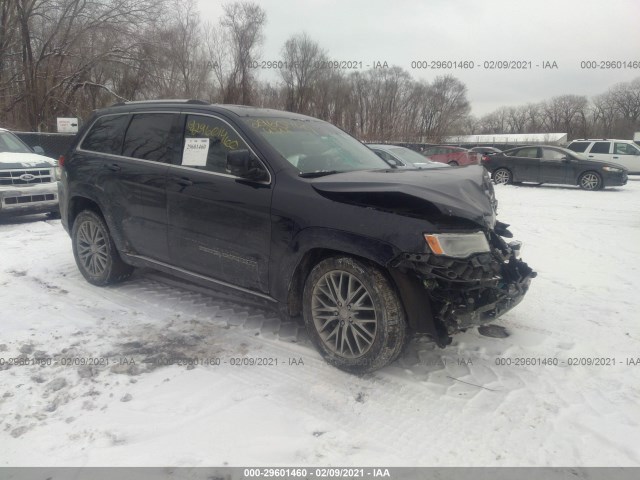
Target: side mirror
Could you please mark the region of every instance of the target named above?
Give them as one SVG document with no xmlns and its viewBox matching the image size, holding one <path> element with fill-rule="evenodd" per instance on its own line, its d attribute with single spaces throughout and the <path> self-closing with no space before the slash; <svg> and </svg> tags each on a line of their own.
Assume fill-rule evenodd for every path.
<svg viewBox="0 0 640 480">
<path fill-rule="evenodd" d="M 32 149 L 36 154 L 43 155 L 45 154 L 44 149 L 40 146 L 36 146 L 32 147 Z"/>
<path fill-rule="evenodd" d="M 261 181 L 268 179 L 268 174 L 257 158 L 248 150 L 236 150 L 227 153 L 226 160 L 226 170 L 232 175 L 250 180 Z"/>
<path fill-rule="evenodd" d="M 567 156 L 565 156 L 561 158 L 561 161 L 565 163 L 569 163 L 571 162 L 571 158 Z"/>
</svg>

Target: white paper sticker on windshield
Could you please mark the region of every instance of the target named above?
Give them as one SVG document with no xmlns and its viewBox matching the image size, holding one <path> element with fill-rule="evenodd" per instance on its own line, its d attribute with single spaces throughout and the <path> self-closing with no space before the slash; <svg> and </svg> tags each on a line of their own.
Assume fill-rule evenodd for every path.
<svg viewBox="0 0 640 480">
<path fill-rule="evenodd" d="M 206 166 L 209 147 L 209 138 L 185 138 L 185 145 L 182 160 L 182 165 L 189 166 Z"/>
</svg>

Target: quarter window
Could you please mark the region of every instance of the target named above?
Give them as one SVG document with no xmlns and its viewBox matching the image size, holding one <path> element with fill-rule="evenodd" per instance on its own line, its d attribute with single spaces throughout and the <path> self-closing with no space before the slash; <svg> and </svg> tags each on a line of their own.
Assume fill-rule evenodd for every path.
<svg viewBox="0 0 640 480">
<path fill-rule="evenodd" d="M 630 144 L 624 143 L 614 143 L 614 153 L 617 155 L 639 155 L 640 153 L 637 148 Z"/>
<path fill-rule="evenodd" d="M 123 141 L 124 133 L 130 119 L 130 115 L 110 115 L 99 118 L 94 124 L 90 131 L 82 142 L 81 148 L 85 150 L 102 153 L 120 155 Z"/>
<path fill-rule="evenodd" d="M 590 153 L 593 154 L 608 154 L 610 151 L 610 146 L 611 142 L 595 142 L 591 149 Z"/>
<path fill-rule="evenodd" d="M 147 114 L 135 114 L 126 133 L 122 155 L 142 159 L 166 163 L 170 163 L 176 155 L 176 151 L 175 138 L 172 134 L 172 128 L 178 115 L 169 113 L 151 113 Z"/>
<path fill-rule="evenodd" d="M 214 172 L 228 174 L 226 167 L 227 153 L 236 150 L 248 149 L 247 145 L 229 125 L 217 118 L 195 115 L 188 115 L 185 128 L 183 146 L 182 165 Z"/>
</svg>

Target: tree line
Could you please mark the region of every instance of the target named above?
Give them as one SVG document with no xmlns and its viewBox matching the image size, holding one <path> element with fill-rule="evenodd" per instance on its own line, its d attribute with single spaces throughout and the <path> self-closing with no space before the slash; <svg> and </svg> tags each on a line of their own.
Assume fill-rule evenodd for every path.
<svg viewBox="0 0 640 480">
<path fill-rule="evenodd" d="M 414 79 L 409 72 L 397 66 L 350 71 L 334 68 L 327 51 L 305 33 L 293 35 L 283 44 L 279 60 L 265 63 L 276 72 L 275 79 L 265 80 L 259 75 L 265 59 L 261 56 L 267 13 L 256 3 L 246 1 L 224 4 L 222 16 L 215 22 L 203 21 L 193 0 L 0 0 L 0 126 L 17 130 L 56 131 L 56 117 L 88 117 L 91 111 L 120 101 L 165 98 L 197 98 L 214 103 L 232 103 L 289 110 L 325 119 L 365 141 L 440 142 L 447 134 L 568 132 L 572 136 L 600 135 L 626 137 L 638 128 L 640 113 L 640 79 L 612 87 L 609 91 L 590 100 L 583 96 L 565 95 L 541 103 L 501 109 L 479 118 L 472 116 L 465 84 L 451 75 L 438 76 L 430 81 Z"/>
</svg>

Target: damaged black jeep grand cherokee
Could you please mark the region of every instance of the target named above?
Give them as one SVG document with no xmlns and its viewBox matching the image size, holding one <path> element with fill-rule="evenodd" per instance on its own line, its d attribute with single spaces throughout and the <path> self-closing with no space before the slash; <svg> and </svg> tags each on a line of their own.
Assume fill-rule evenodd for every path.
<svg viewBox="0 0 640 480">
<path fill-rule="evenodd" d="M 441 348 L 448 344 L 452 333 L 494 320 L 521 301 L 535 273 L 518 258 L 519 242 L 507 243 L 508 226 L 496 221 L 496 202 L 490 180 L 482 166 L 441 169 L 393 169 L 363 144 L 326 122 L 293 113 L 238 106 L 212 105 L 197 101 L 156 101 L 119 104 L 95 113 L 62 161 L 60 202 L 63 225 L 71 235 L 74 255 L 80 272 L 91 284 L 104 285 L 125 279 L 135 266 L 151 267 L 204 285 L 229 287 L 276 302 L 287 316 L 302 315 L 312 340 L 328 362 L 349 372 L 364 373 L 383 367 L 399 355 L 409 332 L 429 334 Z"/>
</svg>

